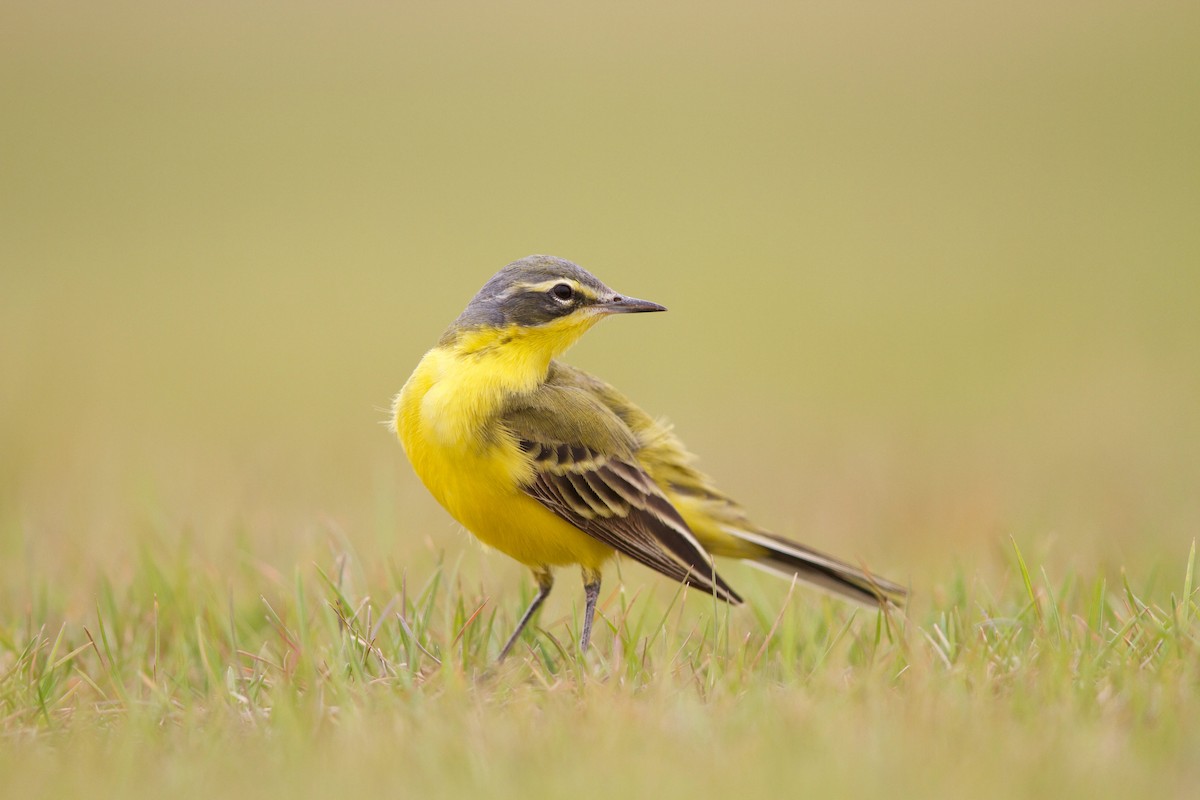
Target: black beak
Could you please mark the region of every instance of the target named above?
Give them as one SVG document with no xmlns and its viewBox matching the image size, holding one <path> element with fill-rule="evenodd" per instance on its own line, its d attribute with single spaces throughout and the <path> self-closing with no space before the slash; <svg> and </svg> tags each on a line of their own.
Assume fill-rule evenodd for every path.
<svg viewBox="0 0 1200 800">
<path fill-rule="evenodd" d="M 632 313 L 659 312 L 668 310 L 663 306 L 650 301 L 627 297 L 618 295 L 609 299 L 598 307 L 608 313 Z"/>
</svg>

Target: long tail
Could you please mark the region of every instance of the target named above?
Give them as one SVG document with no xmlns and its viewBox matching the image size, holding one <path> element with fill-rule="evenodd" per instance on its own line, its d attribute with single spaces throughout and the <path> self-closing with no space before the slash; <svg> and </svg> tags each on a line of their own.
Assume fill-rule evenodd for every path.
<svg viewBox="0 0 1200 800">
<path fill-rule="evenodd" d="M 726 527 L 723 532 L 761 548 L 763 553 L 745 559 L 755 566 L 790 579 L 794 576 L 799 580 L 849 600 L 874 608 L 891 605 L 899 607 L 904 604 L 908 592 L 905 587 L 795 542 L 761 531 L 749 531 Z"/>
<path fill-rule="evenodd" d="M 908 591 L 902 586 L 803 545 L 771 534 L 752 523 L 740 505 L 716 488 L 712 480 L 693 466 L 694 458 L 665 424 L 654 420 L 603 384 L 603 400 L 635 430 L 642 446 L 638 454 L 639 461 L 654 480 L 667 491 L 669 498 L 700 543 L 712 555 L 740 559 L 790 580 L 795 578 L 843 598 L 874 608 L 903 605 Z"/>
</svg>

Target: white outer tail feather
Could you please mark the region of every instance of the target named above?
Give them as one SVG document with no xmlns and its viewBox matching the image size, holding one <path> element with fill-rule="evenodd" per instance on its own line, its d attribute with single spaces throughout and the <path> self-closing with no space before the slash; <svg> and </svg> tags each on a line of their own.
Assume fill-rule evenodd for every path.
<svg viewBox="0 0 1200 800">
<path fill-rule="evenodd" d="M 752 566 L 790 580 L 795 577 L 798 581 L 866 608 L 878 610 L 881 606 L 899 607 L 908 592 L 904 587 L 801 545 L 761 534 L 725 526 L 723 530 L 731 536 L 761 546 L 770 552 L 779 553 L 781 558 L 775 559 L 768 556 L 758 560 L 746 559 Z M 788 563 L 788 558 L 799 562 L 799 566 Z M 810 570 L 804 570 L 802 565 L 811 565 Z"/>
</svg>

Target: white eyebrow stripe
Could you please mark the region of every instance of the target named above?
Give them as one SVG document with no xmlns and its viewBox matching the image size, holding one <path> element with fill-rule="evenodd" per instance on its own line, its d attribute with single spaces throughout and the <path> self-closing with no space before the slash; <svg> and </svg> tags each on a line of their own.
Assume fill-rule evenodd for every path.
<svg viewBox="0 0 1200 800">
<path fill-rule="evenodd" d="M 582 294 L 591 299 L 597 299 L 598 295 L 590 287 L 583 285 L 572 279 L 563 277 L 530 284 L 521 284 L 518 288 L 528 291 L 548 291 L 555 286 L 564 283 L 570 286 L 578 293 Z"/>
<path fill-rule="evenodd" d="M 546 291 L 555 286 L 561 283 L 565 283 L 576 289 L 580 288 L 577 282 L 568 278 L 557 278 L 535 283 L 522 284 L 522 288 L 532 291 Z"/>
</svg>

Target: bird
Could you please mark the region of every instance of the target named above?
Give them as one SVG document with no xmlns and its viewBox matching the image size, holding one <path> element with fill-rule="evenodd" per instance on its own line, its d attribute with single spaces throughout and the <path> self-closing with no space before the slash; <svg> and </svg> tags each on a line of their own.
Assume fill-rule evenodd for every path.
<svg viewBox="0 0 1200 800">
<path fill-rule="evenodd" d="M 418 478 L 451 516 L 482 542 L 530 568 L 538 590 L 498 655 L 502 662 L 552 590 L 556 567 L 579 566 L 586 596 L 578 652 L 587 654 L 604 566 L 618 554 L 734 605 L 743 600 L 717 571 L 713 556 L 737 559 L 870 607 L 889 609 L 903 604 L 907 589 L 863 569 L 774 534 L 752 522 L 744 509 L 695 466 L 695 459 L 667 424 L 650 416 L 611 385 L 560 360 L 560 356 L 600 320 L 617 315 L 665 311 L 665 306 L 618 293 L 580 266 L 555 256 L 533 255 L 509 263 L 490 278 L 421 360 L 393 401 L 391 423 Z"/>
</svg>

